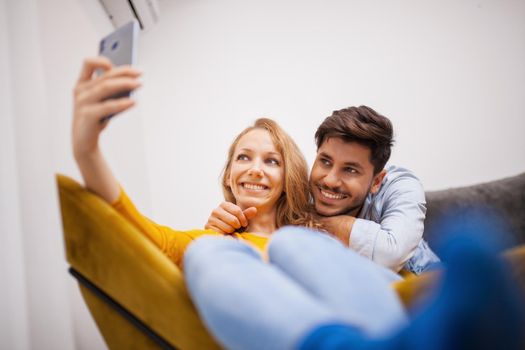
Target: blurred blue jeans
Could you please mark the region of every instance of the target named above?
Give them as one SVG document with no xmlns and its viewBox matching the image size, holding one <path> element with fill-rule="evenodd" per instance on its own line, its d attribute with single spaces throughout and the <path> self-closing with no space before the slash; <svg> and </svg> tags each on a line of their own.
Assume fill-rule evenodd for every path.
<svg viewBox="0 0 525 350">
<path fill-rule="evenodd" d="M 518 348 L 524 319 L 523 304 L 517 298 L 503 268 L 487 244 L 468 238 L 451 247 L 450 262 L 456 267 L 448 271 L 435 296 L 425 304 L 412 320 L 408 320 L 403 307 L 390 285 L 398 276 L 392 272 L 355 253 L 327 235 L 297 227 L 287 227 L 274 234 L 268 249 L 269 262 L 265 262 L 257 251 L 241 241 L 220 237 L 203 237 L 191 244 L 185 255 L 185 274 L 188 288 L 202 319 L 220 343 L 228 349 L 465 349 Z"/>
<path fill-rule="evenodd" d="M 186 253 L 184 262 L 187 284 L 204 320 L 227 349 L 293 349 L 303 337 L 321 323 L 350 323 L 370 335 L 383 335 L 406 323 L 406 315 L 400 302 L 389 284 L 401 277 L 350 250 L 328 235 L 296 227 L 287 227 L 274 234 L 268 249 L 269 263 L 263 262 L 260 254 L 242 241 L 218 237 L 204 237 L 192 244 Z M 231 320 L 250 320 L 240 325 L 234 324 Z M 367 281 L 365 285 L 358 281 Z"/>
</svg>

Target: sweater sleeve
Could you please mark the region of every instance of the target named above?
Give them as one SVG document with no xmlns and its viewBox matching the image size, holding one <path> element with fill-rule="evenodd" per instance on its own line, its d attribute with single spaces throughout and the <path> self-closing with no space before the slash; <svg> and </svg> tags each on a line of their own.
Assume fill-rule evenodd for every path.
<svg viewBox="0 0 525 350">
<path fill-rule="evenodd" d="M 181 268 L 183 259 L 183 255 L 186 248 L 191 242 L 199 236 L 205 233 L 210 234 L 214 234 L 209 232 L 201 230 L 183 231 L 174 230 L 166 226 L 159 225 L 141 214 L 122 188 L 120 194 L 116 201 L 112 203 L 112 207 L 115 209 L 143 234 L 155 244 L 166 255 L 177 265 Z"/>
<path fill-rule="evenodd" d="M 116 201 L 111 204 L 113 208 L 119 212 L 124 217 L 143 234 L 149 239 L 171 260 L 178 266 L 182 268 L 184 252 L 190 243 L 199 237 L 205 235 L 214 235 L 223 236 L 212 230 L 206 230 L 198 229 L 182 231 L 158 224 L 141 214 L 127 195 L 125 191 L 122 189 Z M 239 234 L 237 233 L 230 237 L 240 239 L 256 246 L 260 251 L 264 251 L 268 241 L 267 237 L 262 237 L 248 233 Z"/>
</svg>

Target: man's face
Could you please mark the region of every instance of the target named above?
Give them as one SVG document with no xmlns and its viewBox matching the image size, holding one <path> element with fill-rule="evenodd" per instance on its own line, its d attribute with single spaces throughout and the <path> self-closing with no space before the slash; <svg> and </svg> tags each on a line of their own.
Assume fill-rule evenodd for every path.
<svg viewBox="0 0 525 350">
<path fill-rule="evenodd" d="M 378 191 L 385 172 L 374 175 L 374 167 L 370 161 L 371 151 L 368 147 L 356 142 L 347 142 L 337 136 L 325 140 L 319 149 L 310 174 L 310 184 L 315 203 L 316 212 L 324 216 L 333 216 L 342 214 L 356 216 L 361 208 L 368 193 L 374 193 Z"/>
</svg>

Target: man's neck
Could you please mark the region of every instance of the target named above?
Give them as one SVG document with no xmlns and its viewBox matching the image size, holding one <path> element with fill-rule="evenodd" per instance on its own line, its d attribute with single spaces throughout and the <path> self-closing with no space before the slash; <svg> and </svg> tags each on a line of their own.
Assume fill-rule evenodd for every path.
<svg viewBox="0 0 525 350">
<path fill-rule="evenodd" d="M 346 215 L 352 216 L 357 218 L 361 212 L 361 209 L 362 211 L 364 205 L 362 205 L 358 208 L 357 208 Z"/>
<path fill-rule="evenodd" d="M 364 205 L 362 204 L 361 206 L 351 209 L 344 213 L 338 214 L 339 215 L 343 215 L 355 217 L 358 217 Z"/>
</svg>

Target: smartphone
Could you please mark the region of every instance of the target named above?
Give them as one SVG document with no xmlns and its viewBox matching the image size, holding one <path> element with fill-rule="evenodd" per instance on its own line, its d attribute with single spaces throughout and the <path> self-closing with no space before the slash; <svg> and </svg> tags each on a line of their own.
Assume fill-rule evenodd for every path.
<svg viewBox="0 0 525 350">
<path fill-rule="evenodd" d="M 140 30 L 137 20 L 133 20 L 118 28 L 113 32 L 101 40 L 99 44 L 99 55 L 109 58 L 115 66 L 126 65 L 134 65 L 136 62 L 139 30 Z M 130 91 L 125 91 L 114 95 L 108 98 L 115 98 L 130 97 L 131 93 Z M 114 116 L 112 115 L 101 118 L 101 122 L 104 122 Z"/>
</svg>

